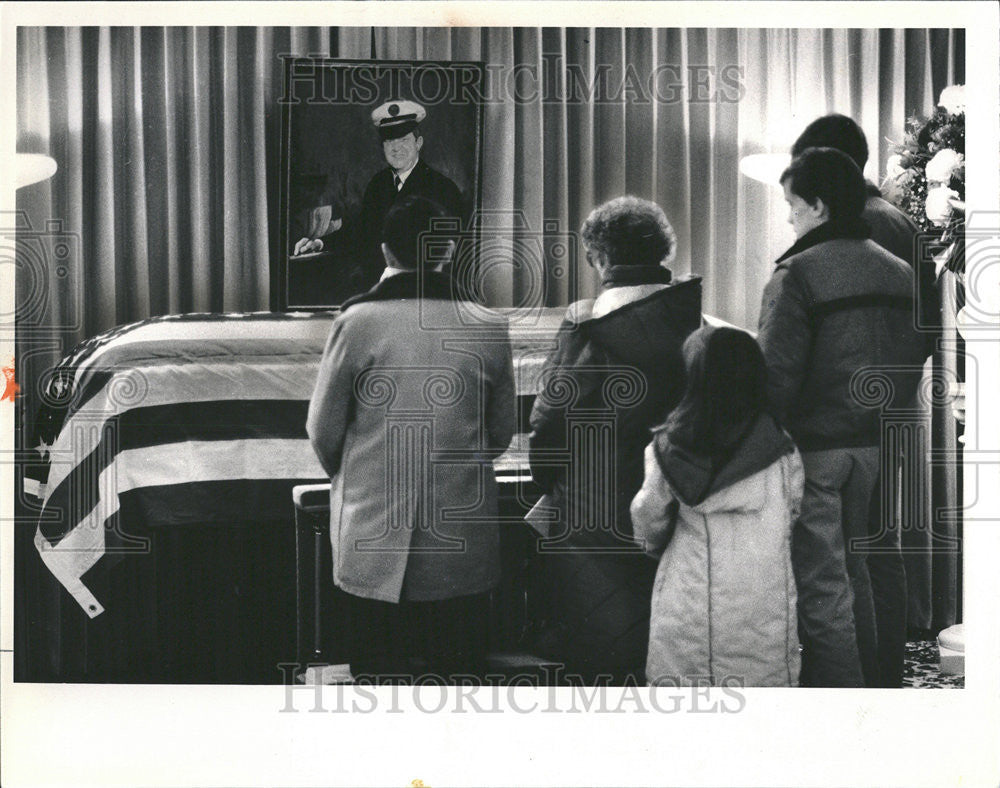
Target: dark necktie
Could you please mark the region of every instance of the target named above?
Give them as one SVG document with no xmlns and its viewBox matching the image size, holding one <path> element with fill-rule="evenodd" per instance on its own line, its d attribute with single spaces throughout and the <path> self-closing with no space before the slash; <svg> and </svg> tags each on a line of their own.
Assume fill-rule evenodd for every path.
<svg viewBox="0 0 1000 788">
<path fill-rule="evenodd" d="M 402 186 L 402 181 L 397 174 L 394 173 L 393 177 L 394 181 L 395 189 L 396 187 L 397 192 L 401 190 Z"/>
</svg>

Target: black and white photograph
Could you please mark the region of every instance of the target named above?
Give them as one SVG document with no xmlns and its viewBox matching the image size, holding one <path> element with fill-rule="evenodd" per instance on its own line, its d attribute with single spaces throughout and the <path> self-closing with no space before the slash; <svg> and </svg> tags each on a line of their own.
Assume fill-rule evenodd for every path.
<svg viewBox="0 0 1000 788">
<path fill-rule="evenodd" d="M 1000 765 L 988 752 L 998 718 L 996 423 L 983 407 L 995 399 L 998 310 L 997 10 L 991 3 L 789 4 L 551 3 L 329 3 L 81 4 L 2 4 L 3 149 L 12 174 L 0 215 L 3 393 L 3 709 L 10 785 L 542 784 L 995 785 Z M 185 768 L 154 753 L 172 734 L 219 741 Z M 74 729 L 73 755 L 43 755 Z M 127 753 L 117 767 L 102 765 L 93 748 Z M 817 752 L 845 735 L 830 763 Z M 714 753 L 698 748 L 720 730 Z"/>
</svg>

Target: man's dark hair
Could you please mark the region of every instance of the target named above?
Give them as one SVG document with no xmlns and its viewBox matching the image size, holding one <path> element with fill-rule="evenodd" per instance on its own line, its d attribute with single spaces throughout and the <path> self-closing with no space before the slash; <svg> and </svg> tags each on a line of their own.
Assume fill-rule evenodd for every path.
<svg viewBox="0 0 1000 788">
<path fill-rule="evenodd" d="M 428 252 L 432 254 L 452 237 L 441 230 L 440 220 L 447 216 L 446 210 L 438 203 L 423 196 L 411 195 L 396 202 L 387 213 L 382 227 L 381 238 L 402 267 L 413 269 L 427 265 L 433 266 L 445 261 L 441 259 L 426 259 Z"/>
<path fill-rule="evenodd" d="M 848 154 L 862 172 L 868 160 L 869 151 L 865 134 L 858 124 L 850 117 L 840 114 L 829 114 L 812 121 L 800 135 L 792 147 L 791 154 L 795 158 L 808 148 L 821 147 L 833 148 Z"/>
<path fill-rule="evenodd" d="M 790 191 L 812 206 L 818 198 L 828 207 L 830 220 L 840 222 L 855 220 L 860 217 L 864 209 L 867 196 L 863 175 L 855 163 L 848 155 L 837 149 L 828 148 L 808 148 L 795 158 L 783 173 L 780 180 L 783 186 L 787 183 Z"/>
</svg>

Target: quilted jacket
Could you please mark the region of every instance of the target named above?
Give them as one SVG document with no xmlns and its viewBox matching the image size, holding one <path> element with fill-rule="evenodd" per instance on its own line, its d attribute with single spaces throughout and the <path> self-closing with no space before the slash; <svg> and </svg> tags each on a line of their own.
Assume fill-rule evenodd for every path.
<svg viewBox="0 0 1000 788">
<path fill-rule="evenodd" d="M 661 431 L 645 451 L 645 481 L 631 508 L 636 540 L 651 554 L 661 554 L 653 587 L 646 676 L 649 683 L 677 686 L 706 682 L 724 686 L 731 682 L 746 686 L 795 686 L 800 666 L 796 621 L 796 595 L 790 548 L 791 533 L 803 493 L 804 478 L 801 460 L 790 440 L 766 414 L 759 419 L 733 458 L 723 468 L 713 469 L 700 458 L 663 446 Z M 678 508 L 672 538 L 663 546 L 671 530 L 671 503 Z"/>
</svg>

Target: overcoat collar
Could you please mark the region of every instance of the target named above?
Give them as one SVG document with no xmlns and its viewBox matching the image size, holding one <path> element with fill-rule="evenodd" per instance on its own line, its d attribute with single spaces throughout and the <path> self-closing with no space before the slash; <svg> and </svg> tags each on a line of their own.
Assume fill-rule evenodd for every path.
<svg viewBox="0 0 1000 788">
<path fill-rule="evenodd" d="M 384 279 L 366 292 L 347 299 L 341 306 L 342 312 L 357 304 L 384 301 L 417 299 L 460 300 L 456 282 L 446 274 L 434 271 L 421 272 L 407 271 Z"/>
</svg>

